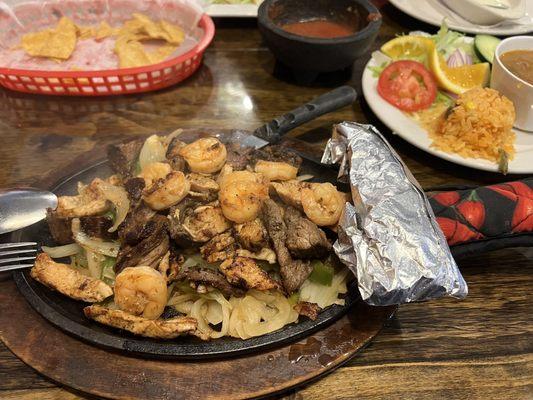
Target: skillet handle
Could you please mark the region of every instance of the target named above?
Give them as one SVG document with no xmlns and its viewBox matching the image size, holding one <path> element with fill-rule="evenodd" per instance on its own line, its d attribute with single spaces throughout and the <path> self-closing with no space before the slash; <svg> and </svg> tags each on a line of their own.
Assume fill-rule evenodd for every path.
<svg viewBox="0 0 533 400">
<path fill-rule="evenodd" d="M 279 141 L 283 135 L 295 128 L 320 116 L 351 104 L 357 99 L 357 93 L 354 88 L 345 85 L 326 93 L 295 109 L 277 118 L 255 130 L 253 134 L 271 143 L 275 143 Z"/>
</svg>

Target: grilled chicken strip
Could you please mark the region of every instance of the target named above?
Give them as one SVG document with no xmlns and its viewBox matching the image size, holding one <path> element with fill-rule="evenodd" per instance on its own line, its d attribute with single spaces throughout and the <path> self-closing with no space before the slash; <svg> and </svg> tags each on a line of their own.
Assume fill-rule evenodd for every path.
<svg viewBox="0 0 533 400">
<path fill-rule="evenodd" d="M 231 231 L 229 231 L 216 236 L 207 243 L 200 247 L 200 252 L 202 256 L 207 262 L 212 263 L 219 262 L 230 258 L 234 255 L 236 248 L 236 244 Z"/>
<path fill-rule="evenodd" d="M 240 248 L 236 250 L 235 254 L 238 256 L 250 258 L 257 260 L 267 261 L 270 264 L 275 264 L 277 260 L 276 253 L 270 247 L 265 247 L 260 250 L 256 252 L 252 252 L 248 250 Z"/>
<path fill-rule="evenodd" d="M 42 253 L 37 256 L 34 265 L 31 270 L 31 275 L 33 278 L 46 286 L 74 299 L 92 303 L 93 302 L 100 302 L 113 294 L 112 288 L 101 280 L 86 276 L 69 266 L 65 264 L 54 262 L 47 253 Z"/>
<path fill-rule="evenodd" d="M 189 317 L 177 317 L 164 320 L 162 319 L 152 320 L 137 316 L 132 315 L 120 310 L 106 308 L 98 305 L 92 305 L 84 308 L 84 312 L 86 316 L 100 323 L 131 332 L 145 337 L 165 339 L 172 339 L 182 334 L 195 331 L 197 327 L 197 323 L 196 319 Z"/>
<path fill-rule="evenodd" d="M 260 267 L 256 263 L 253 259 L 244 257 L 233 257 L 222 262 L 219 268 L 231 284 L 249 289 L 256 289 L 262 291 L 274 289 L 280 289 L 280 284 L 273 279 Z"/>
<path fill-rule="evenodd" d="M 283 202 L 288 205 L 296 208 L 302 210 L 301 194 L 303 189 L 309 187 L 309 183 L 305 182 L 301 182 L 297 180 L 288 180 L 290 181 L 278 182 L 271 182 L 270 186 Z"/>
<path fill-rule="evenodd" d="M 188 173 L 187 178 L 190 183 L 190 187 L 189 196 L 195 199 L 206 203 L 215 201 L 218 197 L 219 185 L 215 180 L 208 176 L 202 174 L 196 173 Z"/>
<path fill-rule="evenodd" d="M 235 238 L 241 247 L 250 251 L 255 252 L 259 251 L 263 248 L 268 246 L 268 233 L 264 225 L 260 219 L 256 218 L 254 220 L 240 224 L 236 224 L 234 227 L 235 231 Z"/>
<path fill-rule="evenodd" d="M 79 190 L 79 194 L 75 196 L 62 196 L 58 197 L 58 204 L 55 211 L 58 217 L 64 218 L 90 216 L 99 215 L 105 213 L 109 208 L 108 202 L 99 189 L 96 180 Z"/>
<path fill-rule="evenodd" d="M 263 204 L 262 209 L 262 217 L 274 248 L 276 252 L 278 262 L 280 266 L 280 272 L 282 279 L 283 285 L 288 293 L 291 293 L 298 289 L 313 270 L 309 262 L 301 260 L 293 260 L 285 244 L 287 237 L 287 227 L 283 218 L 283 208 L 270 199 L 266 199 Z"/>
<path fill-rule="evenodd" d="M 220 207 L 215 204 L 211 204 L 205 205 L 194 201 L 190 199 L 187 199 L 171 209 L 169 215 L 169 228 L 171 236 L 179 244 L 189 247 L 194 243 L 203 243 L 207 242 L 215 236 L 224 232 L 231 228 L 231 224 L 224 216 Z"/>
</svg>

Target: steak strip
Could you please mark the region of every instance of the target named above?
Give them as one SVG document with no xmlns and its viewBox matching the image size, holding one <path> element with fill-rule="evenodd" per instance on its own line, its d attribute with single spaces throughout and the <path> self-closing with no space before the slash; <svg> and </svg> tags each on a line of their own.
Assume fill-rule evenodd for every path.
<svg viewBox="0 0 533 400">
<path fill-rule="evenodd" d="M 270 199 L 264 201 L 262 208 L 262 217 L 266 227 L 276 254 L 278 262 L 280 266 L 280 272 L 282 279 L 283 286 L 288 293 L 292 293 L 299 288 L 312 271 L 312 267 L 308 261 L 298 260 L 293 260 L 285 244 L 287 237 L 287 227 L 283 218 L 283 208 Z"/>
</svg>

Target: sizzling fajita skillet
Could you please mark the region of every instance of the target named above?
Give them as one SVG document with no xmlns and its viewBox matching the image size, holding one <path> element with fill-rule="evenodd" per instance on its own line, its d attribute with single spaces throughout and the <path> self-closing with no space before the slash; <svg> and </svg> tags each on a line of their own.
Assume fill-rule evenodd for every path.
<svg viewBox="0 0 533 400">
<path fill-rule="evenodd" d="M 343 305 L 332 305 L 319 312 L 315 320 L 300 318 L 300 322 L 289 324 L 278 330 L 261 336 L 243 339 L 225 337 L 208 341 L 202 341 L 194 337 L 181 337 L 171 340 L 163 340 L 140 337 L 127 332 L 100 324 L 85 317 L 83 311 L 86 303 L 70 299 L 50 289 L 31 278 L 28 271 L 14 273 L 14 277 L 19 289 L 35 310 L 55 325 L 75 336 L 99 346 L 147 357 L 193 359 L 236 355 L 280 345 L 305 336 L 333 322 L 345 314 L 352 304 L 360 299 L 353 281 L 348 283 L 349 288 L 343 299 Z M 325 113 L 352 103 L 355 98 L 355 91 L 348 87 L 342 87 L 319 98 L 277 119 L 255 131 L 256 137 L 247 132 L 237 131 L 217 131 L 214 135 L 227 146 L 238 144 L 239 149 L 246 151 L 251 148 L 259 148 L 271 143 L 278 142 L 283 134 L 295 127 Z M 109 176 L 112 172 L 108 160 L 92 160 L 86 168 L 75 167 L 72 172 L 50 188 L 59 196 L 75 193 L 78 182 L 90 182 L 93 178 Z M 323 166 L 303 153 L 304 157 L 299 173 L 310 176 L 314 182 L 336 182 L 337 171 Z M 12 241 L 35 241 L 42 245 L 55 245 L 45 222 L 42 222 L 12 234 Z M 213 130 L 186 132 L 179 138 L 188 144 L 201 137 L 213 137 Z M 294 152 L 302 153 L 295 148 Z"/>
</svg>

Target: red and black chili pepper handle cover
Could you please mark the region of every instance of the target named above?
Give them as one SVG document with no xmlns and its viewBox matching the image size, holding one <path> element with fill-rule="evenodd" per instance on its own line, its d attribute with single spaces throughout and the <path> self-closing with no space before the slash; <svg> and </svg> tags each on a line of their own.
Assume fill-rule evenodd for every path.
<svg viewBox="0 0 533 400">
<path fill-rule="evenodd" d="M 428 194 L 429 201 L 434 211 L 437 220 L 455 257 L 506 247 L 533 246 L 533 177 L 524 180 L 454 191 L 432 192 Z"/>
</svg>

